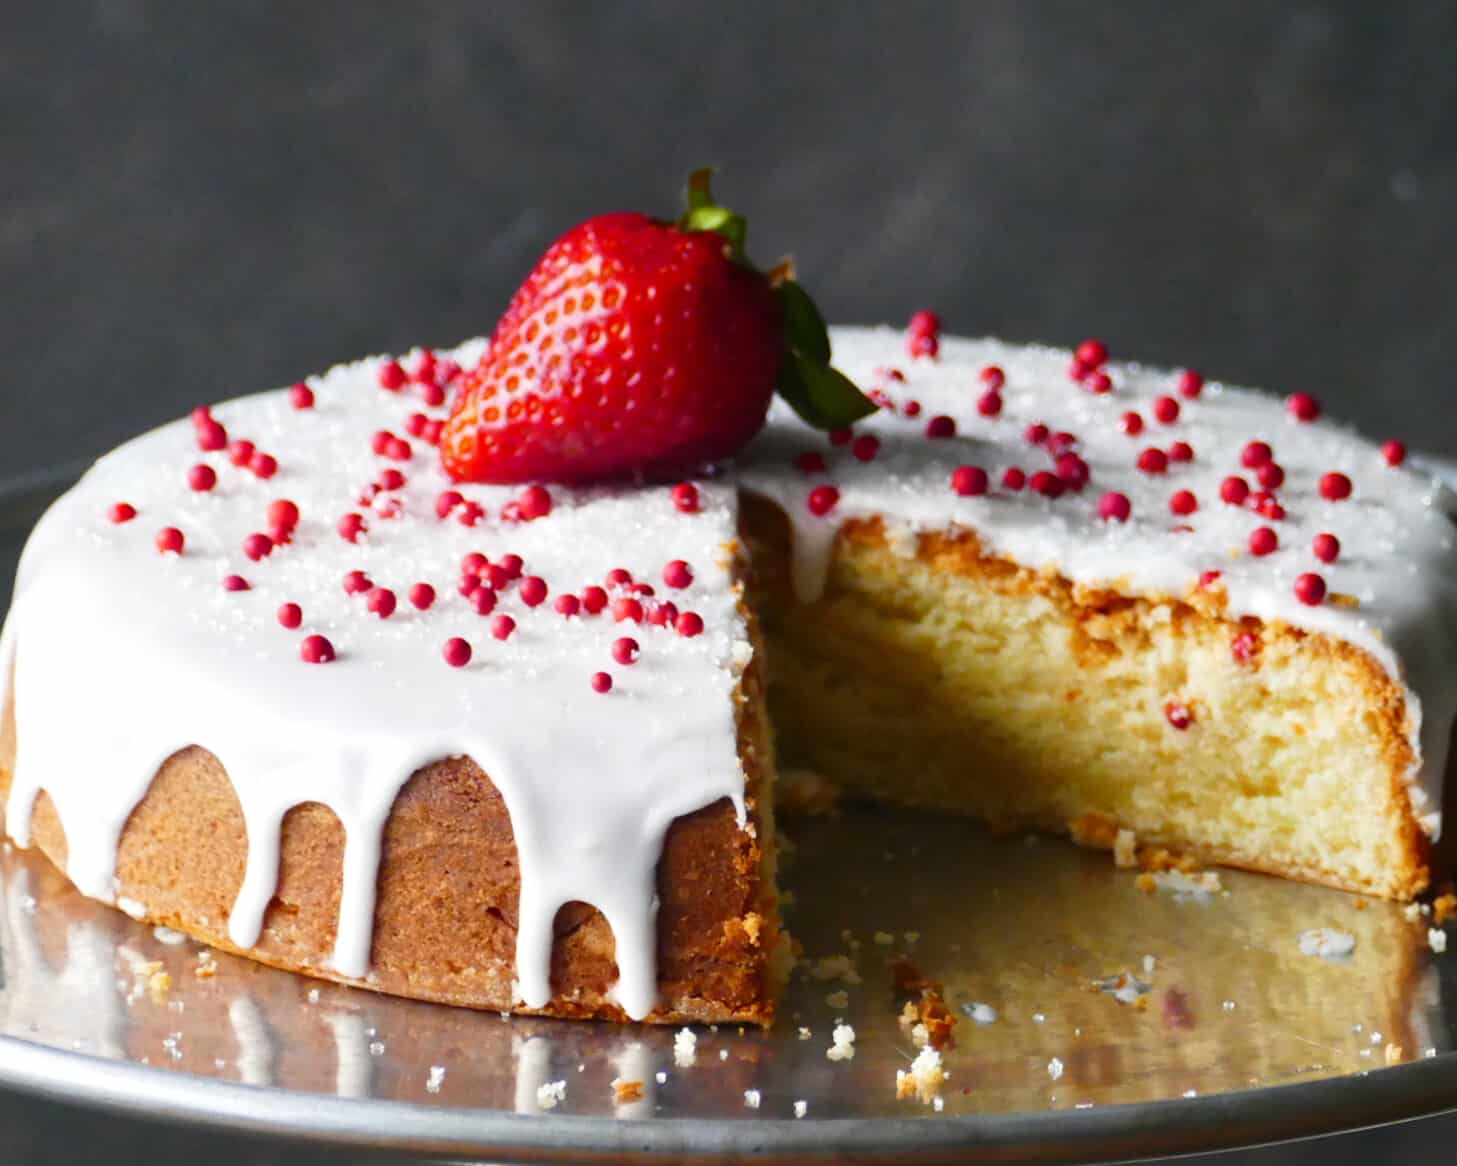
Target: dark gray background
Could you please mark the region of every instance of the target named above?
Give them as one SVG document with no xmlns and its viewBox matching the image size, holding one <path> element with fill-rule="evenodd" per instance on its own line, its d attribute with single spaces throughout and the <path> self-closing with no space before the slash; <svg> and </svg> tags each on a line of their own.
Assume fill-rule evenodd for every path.
<svg viewBox="0 0 1457 1166">
<path fill-rule="evenodd" d="M 936 305 L 954 330 L 1070 344 L 1097 333 L 1121 353 L 1285 391 L 1308 389 L 1373 433 L 1457 454 L 1457 5 L 1436 3 L 844 4 L 589 5 L 15 4 L 0 10 L 0 474 L 86 457 L 195 403 L 287 382 L 343 358 L 485 332 L 539 251 L 572 222 L 604 209 L 674 210 L 681 175 L 704 160 L 721 164 L 720 195 L 751 218 L 751 247 L 762 260 L 789 250 L 832 319 L 901 321 L 919 305 Z M 79 1121 L 67 1112 L 0 1095 L 0 1160 L 69 1161 L 82 1143 L 111 1163 L 270 1161 L 261 1149 L 231 1158 L 210 1140 Z M 1449 1120 L 1298 1152 L 1252 1154 L 1240 1163 L 1353 1162 L 1451 1144 L 1457 1125 Z"/>
<path fill-rule="evenodd" d="M 60 456 L 92 454 L 199 401 L 289 382 L 342 358 L 488 331 L 514 286 L 555 233 L 600 209 L 676 209 L 681 175 L 704 160 L 721 163 L 720 194 L 750 217 L 753 250 L 766 260 L 791 249 L 831 319 L 902 321 L 915 306 L 935 304 L 955 330 L 1070 343 L 1096 333 L 1121 352 L 1283 390 L 1308 389 L 1366 428 L 1457 449 L 1457 359 L 1451 337 L 1457 286 L 1457 7 L 1449 3 L 834 4 L 422 6 L 138 3 L 12 5 L 0 39 L 0 330 L 0 465 L 27 468 Z"/>
</svg>

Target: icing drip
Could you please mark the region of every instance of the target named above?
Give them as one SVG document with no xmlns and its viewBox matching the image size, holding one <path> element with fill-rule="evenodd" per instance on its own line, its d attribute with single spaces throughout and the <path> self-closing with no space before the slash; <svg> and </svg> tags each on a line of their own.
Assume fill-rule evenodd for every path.
<svg viewBox="0 0 1457 1166">
<path fill-rule="evenodd" d="M 473 527 L 435 515 L 435 498 L 451 485 L 423 441 L 408 462 L 386 460 L 370 450 L 375 430 L 401 432 L 420 401 L 378 388 L 372 359 L 312 379 L 316 408 L 293 410 L 285 393 L 265 394 L 216 407 L 217 421 L 278 459 L 278 475 L 265 481 L 232 465 L 224 452 L 202 454 L 186 420 L 141 437 L 104 458 L 43 517 L 26 549 L 0 651 L 15 662 L 17 756 L 6 827 L 27 846 L 33 800 L 42 788 L 53 798 L 68 839 L 68 874 L 84 894 L 114 902 L 115 851 L 125 823 L 165 759 L 192 744 L 208 748 L 229 773 L 249 836 L 246 875 L 228 920 L 229 937 L 242 948 L 256 944 L 277 879 L 280 823 L 291 806 L 318 801 L 336 813 L 346 837 L 334 970 L 353 979 L 367 977 L 382 830 L 401 786 L 418 768 L 454 755 L 474 758 L 502 793 L 516 837 L 521 879 L 516 978 L 522 1003 L 547 1005 L 553 915 L 574 898 L 597 905 L 614 929 L 620 978 L 613 997 L 636 1019 L 656 1004 L 654 868 L 670 821 L 726 797 L 744 812 L 733 697 L 748 645 L 728 552 L 736 533 L 732 487 L 704 483 L 699 513 L 678 512 L 667 490 L 554 492 L 553 513 L 530 523 L 498 518 L 518 489 L 462 487 L 488 514 Z M 696 580 L 673 599 L 703 616 L 706 632 L 691 638 L 645 624 L 632 629 L 642 656 L 628 668 L 615 665 L 610 646 L 623 630 L 607 613 L 587 620 L 524 604 L 517 588 L 501 591 L 496 613 L 510 613 L 519 627 L 504 643 L 456 590 L 463 556 L 518 554 L 553 596 L 599 583 L 617 566 L 658 584 L 667 561 L 688 560 Z M 440 598 L 425 612 L 403 603 L 383 621 L 341 583 L 356 568 L 403 597 L 415 582 L 431 582 Z M 241 549 L 279 497 L 295 501 L 303 515 L 292 542 L 255 563 Z M 338 659 L 323 665 L 300 662 L 299 642 L 313 632 L 329 637 Z M 468 668 L 447 667 L 440 648 L 452 635 L 470 639 L 476 652 Z M 408 481 L 361 507 L 359 494 L 393 465 Z M 335 524 L 347 512 L 367 513 L 368 533 L 355 544 L 340 538 Z M 217 470 L 216 488 L 202 494 L 187 489 L 187 469 L 202 461 Z M 166 525 L 185 532 L 185 554 L 160 556 L 152 539 Z M 274 615 L 284 601 L 303 607 L 303 626 L 285 631 Z M 118 498 L 137 507 L 138 518 L 117 526 L 106 515 Z M 594 694 L 588 679 L 605 668 L 616 678 L 610 695 Z M 236 573 L 252 588 L 225 592 L 219 580 Z M 464 365 L 481 351 L 477 341 L 451 354 Z"/>
<path fill-rule="evenodd" d="M 837 528 L 845 519 L 881 515 L 893 544 L 914 548 L 914 532 L 969 525 L 988 548 L 1033 569 L 1052 568 L 1078 584 L 1117 586 L 1136 595 L 1182 597 L 1210 570 L 1219 570 L 1231 612 L 1322 632 L 1368 651 L 1406 691 L 1412 737 L 1421 762 L 1411 774 L 1413 804 L 1431 834 L 1439 833 L 1441 785 L 1457 698 L 1457 530 L 1450 521 L 1453 493 L 1431 477 L 1386 465 L 1376 445 L 1333 423 L 1298 423 L 1275 397 L 1210 382 L 1197 399 L 1178 398 L 1176 373 L 1133 365 L 1109 365 L 1114 391 L 1100 396 L 1070 380 L 1068 351 L 942 337 L 938 360 L 910 359 L 903 331 L 839 327 L 831 331 L 836 365 L 865 388 L 880 387 L 895 404 L 858 424 L 855 432 L 879 436 L 879 452 L 867 463 L 805 426 L 777 401 L 769 425 L 741 459 L 740 478 L 746 488 L 777 501 L 795 526 L 793 580 L 806 600 L 819 595 Z M 1027 487 L 1015 493 L 1000 486 L 1005 469 L 1052 470 L 1054 457 L 1023 435 L 1033 423 L 1077 436 L 1076 452 L 1092 470 L 1087 489 L 1050 500 Z M 1254 473 L 1240 463 L 1246 442 L 1268 441 L 1286 477 L 1275 493 L 1287 513 L 1278 521 L 1221 501 L 1220 483 L 1238 474 L 1259 490 Z M 1304 572 L 1320 572 L 1333 593 L 1353 597 L 1359 606 L 1306 606 L 1294 596 L 1294 579 Z M 1165 474 L 1147 474 L 1135 466 L 1139 452 L 1179 441 L 1193 446 L 1192 462 L 1171 461 Z M 981 496 L 958 496 L 950 487 L 951 474 L 961 464 L 985 469 L 991 487 Z M 1005 372 L 1000 413 L 982 416 L 980 371 L 991 364 Z M 1133 512 L 1126 524 L 1099 520 L 1099 500 L 1109 490 L 1127 495 Z M 1331 502 L 1320 496 L 1319 479 L 1331 470 L 1348 474 L 1355 486 L 1351 499 Z M 1266 524 L 1278 532 L 1280 550 L 1261 558 L 1246 551 L 1251 531 Z M 828 481 L 840 491 L 837 505 L 822 518 L 809 513 L 808 494 Z M 1343 545 L 1338 561 L 1325 565 L 1311 553 L 1312 538 L 1323 531 L 1335 534 Z M 1171 497 L 1180 489 L 1194 492 L 1198 509 L 1184 517 L 1171 513 Z M 928 419 L 940 415 L 955 420 L 956 437 L 928 439 Z M 1168 425 L 1155 419 L 1157 397 L 1176 396 L 1180 417 Z M 804 474 L 793 463 L 806 450 L 823 454 L 827 472 Z M 1125 411 L 1139 412 L 1143 431 L 1129 437 L 1119 425 Z"/>
</svg>

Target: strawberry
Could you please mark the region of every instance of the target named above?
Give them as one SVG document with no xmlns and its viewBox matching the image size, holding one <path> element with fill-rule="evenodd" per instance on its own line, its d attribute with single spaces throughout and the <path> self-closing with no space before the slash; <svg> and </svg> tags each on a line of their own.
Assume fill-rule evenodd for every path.
<svg viewBox="0 0 1457 1166">
<path fill-rule="evenodd" d="M 830 348 L 824 321 L 785 263 L 766 275 L 753 267 L 744 254 L 745 220 L 713 202 L 705 170 L 689 181 L 687 213 L 674 224 L 627 212 L 597 216 L 566 232 L 547 251 L 515 294 L 478 366 L 467 373 L 442 435 L 440 456 L 456 480 L 503 483 L 545 480 L 571 483 L 677 475 L 734 455 L 760 430 L 775 388 L 811 424 L 827 429 L 845 426 L 875 409 L 849 380 L 829 366 Z"/>
</svg>

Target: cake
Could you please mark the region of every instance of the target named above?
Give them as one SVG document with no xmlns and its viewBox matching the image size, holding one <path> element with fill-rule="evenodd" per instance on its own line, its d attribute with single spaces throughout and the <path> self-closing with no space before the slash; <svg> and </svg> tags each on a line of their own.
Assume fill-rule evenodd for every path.
<svg viewBox="0 0 1457 1166">
<path fill-rule="evenodd" d="M 25 550 L 1 647 L 0 786 L 9 836 L 41 849 L 83 893 L 228 950 L 305 974 L 426 1000 L 563 1017 L 769 1023 L 789 957 L 776 906 L 772 720 L 781 757 L 866 797 L 1062 833 L 1091 846 L 1150 847 L 1402 900 L 1427 887 L 1457 690 L 1457 550 L 1449 495 L 1402 458 L 1322 419 L 1309 397 L 1280 400 L 1182 375 L 1047 349 L 938 337 L 935 354 L 899 329 L 835 329 L 835 362 L 882 406 L 851 432 L 816 433 L 780 406 L 736 463 L 712 475 L 663 485 L 503 486 L 452 483 L 434 457 L 449 390 L 485 344 L 348 363 L 287 389 L 202 408 L 105 456 L 43 517 Z"/>
</svg>

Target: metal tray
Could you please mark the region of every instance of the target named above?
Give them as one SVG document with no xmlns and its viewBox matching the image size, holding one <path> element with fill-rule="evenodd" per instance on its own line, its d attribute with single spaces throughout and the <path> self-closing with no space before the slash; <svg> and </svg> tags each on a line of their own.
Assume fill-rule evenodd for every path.
<svg viewBox="0 0 1457 1166">
<path fill-rule="evenodd" d="M 1222 871 L 1220 892 L 1165 887 L 1149 896 L 1108 858 L 1049 838 L 993 837 L 966 821 L 850 806 L 837 816 L 787 822 L 789 921 L 807 957 L 792 979 L 781 1022 L 772 1032 L 700 1029 L 692 1065 L 676 1063 L 672 1030 L 504 1018 L 331 987 L 219 954 L 214 976 L 198 977 L 200 944 L 151 929 L 77 895 L 42 858 L 0 846 L 0 1085 L 137 1116 L 452 1159 L 572 1162 L 702 1161 L 1103 1162 L 1246 1145 L 1380 1124 L 1457 1107 L 1457 956 L 1432 953 L 1425 919 L 1411 921 L 1400 906 L 1248 874 Z M 959 1019 L 940 1108 L 896 1096 L 896 1075 L 915 1055 L 889 965 L 900 956 L 940 983 Z M 0 490 L 0 571 L 8 581 L 21 540 L 41 509 L 74 474 L 57 473 Z M 1354 936 L 1354 952 L 1336 959 L 1303 953 L 1299 934 L 1320 926 Z M 827 1058 L 838 1018 L 855 1028 L 853 1060 Z M 641 1099 L 617 1103 L 612 1081 L 641 1080 Z M 566 1095 L 553 1109 L 540 1107 L 540 1086 L 562 1081 Z"/>
</svg>

